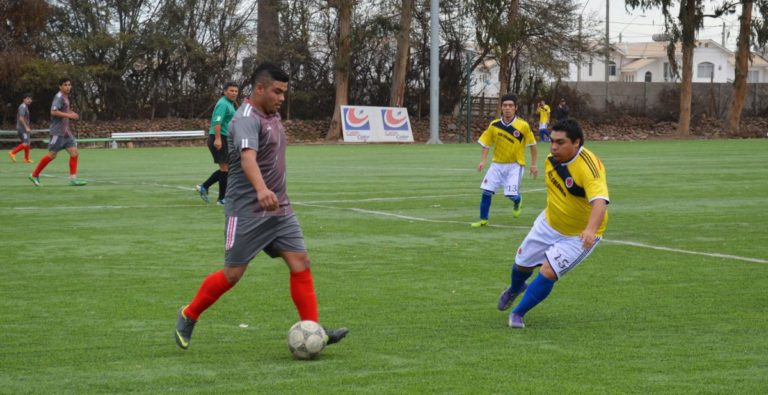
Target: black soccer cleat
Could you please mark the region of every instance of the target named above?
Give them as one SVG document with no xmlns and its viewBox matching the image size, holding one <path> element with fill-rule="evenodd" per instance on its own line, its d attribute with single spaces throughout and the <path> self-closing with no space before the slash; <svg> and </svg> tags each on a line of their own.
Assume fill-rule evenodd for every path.
<svg viewBox="0 0 768 395">
<path fill-rule="evenodd" d="M 175 340 L 178 346 L 184 350 L 188 349 L 194 327 L 197 321 L 189 318 L 184 315 L 183 311 L 186 305 L 178 310 L 176 326 L 175 327 Z"/>
<path fill-rule="evenodd" d="M 344 327 L 335 329 L 331 329 L 324 327 L 325 332 L 327 337 L 326 340 L 326 345 L 334 344 L 339 342 L 348 335 L 349 331 L 348 329 Z"/>
</svg>

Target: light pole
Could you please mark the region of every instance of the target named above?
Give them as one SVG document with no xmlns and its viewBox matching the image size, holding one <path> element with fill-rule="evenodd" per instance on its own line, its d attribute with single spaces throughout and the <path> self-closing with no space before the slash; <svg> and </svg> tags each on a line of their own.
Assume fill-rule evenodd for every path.
<svg viewBox="0 0 768 395">
<path fill-rule="evenodd" d="M 629 23 L 619 32 L 618 37 L 618 42 L 621 43 L 622 41 L 622 33 L 630 26 L 631 26 L 634 21 L 638 18 L 643 18 L 647 16 L 643 14 L 639 14 L 641 15 L 636 15 L 635 17 L 631 19 Z"/>
</svg>

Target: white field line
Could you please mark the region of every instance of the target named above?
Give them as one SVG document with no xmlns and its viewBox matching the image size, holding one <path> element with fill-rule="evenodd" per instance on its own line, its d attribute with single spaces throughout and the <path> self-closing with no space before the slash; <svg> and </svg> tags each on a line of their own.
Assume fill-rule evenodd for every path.
<svg viewBox="0 0 768 395">
<path fill-rule="evenodd" d="M 710 253 L 658 246 L 629 241 L 603 239 L 604 242 L 663 251 L 702 256 L 735 260 L 757 263 L 768 264 L 768 260 L 724 254 L 714 253 Z M 467 225 L 467 222 L 458 221 L 436 220 L 425 218 L 415 217 L 357 208 L 346 208 L 298 202 L 300 203 L 294 203 L 295 205 L 337 210 L 351 211 L 366 214 L 391 217 L 413 221 L 436 223 L 445 223 Z M 522 229 L 529 229 L 529 226 L 518 226 L 500 225 L 488 224 L 492 227 Z"/>
<path fill-rule="evenodd" d="M 396 214 L 379 211 L 356 208 L 348 208 L 323 205 L 317 203 L 348 203 L 378 201 L 391 201 L 448 197 L 463 197 L 471 195 L 463 194 L 458 195 L 417 196 L 392 198 L 375 198 L 365 199 L 333 200 L 318 202 L 291 202 L 295 205 L 335 210 L 341 210 L 357 212 L 372 215 L 390 217 L 412 221 L 435 223 L 445 223 L 467 225 L 468 223 L 460 221 L 437 220 Z M 663 251 L 702 256 L 735 260 L 756 263 L 768 264 L 768 260 L 725 254 L 700 252 L 653 245 L 629 241 L 603 239 L 604 242 Z M 203 207 L 197 203 L 196 205 L 149 205 L 123 206 L 119 205 L 83 206 L 24 207 L 13 207 L 12 210 L 62 210 L 85 209 L 130 209 L 141 208 L 145 209 L 162 208 Z M 195 188 L 155 183 L 124 183 L 113 181 L 99 181 L 91 179 L 84 179 L 88 181 L 118 185 L 145 185 L 189 191 Z M 530 229 L 526 226 L 513 226 L 493 224 L 489 224 L 490 227 L 522 229 Z M 541 188 L 523 192 L 538 192 L 546 190 Z M 60 177 L 42 175 L 51 178 L 64 178 Z"/>
</svg>

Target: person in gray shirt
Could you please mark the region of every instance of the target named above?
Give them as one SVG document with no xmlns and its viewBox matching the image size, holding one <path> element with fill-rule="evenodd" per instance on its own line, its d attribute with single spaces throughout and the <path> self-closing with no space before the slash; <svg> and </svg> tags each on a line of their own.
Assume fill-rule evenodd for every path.
<svg viewBox="0 0 768 395">
<path fill-rule="evenodd" d="M 66 150 L 70 156 L 69 162 L 70 186 L 81 186 L 86 185 L 86 181 L 77 179 L 78 154 L 77 143 L 70 127 L 69 121 L 79 119 L 79 115 L 71 110 L 69 98 L 69 94 L 72 88 L 72 81 L 68 78 L 62 78 L 59 82 L 59 91 L 55 96 L 52 103 L 50 112 L 51 116 L 51 123 L 49 131 L 50 135 L 50 140 L 48 148 L 48 153 L 42 157 L 38 165 L 34 171 L 28 178 L 35 186 L 41 186 L 39 176 L 42 171 L 49 163 L 55 159 L 59 151 Z"/>
<path fill-rule="evenodd" d="M 192 301 L 178 310 L 175 337 L 176 344 L 183 349 L 188 349 L 193 329 L 199 316 L 240 280 L 252 259 L 262 250 L 272 258 L 281 257 L 290 270 L 290 293 L 301 320 L 320 322 L 309 259 L 300 225 L 292 209 L 286 190 L 286 135 L 278 112 L 287 92 L 289 77 L 285 72 L 271 63 L 263 63 L 253 72 L 251 96 L 239 108 L 230 122 L 228 144 L 229 175 L 225 201 L 225 251 L 224 268 L 207 276 Z M 326 344 L 337 343 L 349 333 L 348 328 L 326 329 Z"/>
<path fill-rule="evenodd" d="M 23 150 L 24 152 L 24 163 L 31 163 L 35 162 L 30 157 L 30 135 L 31 131 L 29 106 L 32 102 L 32 98 L 31 94 L 24 94 L 23 101 L 17 109 L 16 123 L 17 132 L 21 143 L 8 153 L 10 159 L 14 162 L 16 162 L 16 154 Z"/>
</svg>

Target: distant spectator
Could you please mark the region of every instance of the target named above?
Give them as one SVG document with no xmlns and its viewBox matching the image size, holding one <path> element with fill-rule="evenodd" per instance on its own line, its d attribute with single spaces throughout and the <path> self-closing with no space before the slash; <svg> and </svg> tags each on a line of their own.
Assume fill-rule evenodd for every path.
<svg viewBox="0 0 768 395">
<path fill-rule="evenodd" d="M 569 112 L 570 110 L 564 98 L 561 98 L 556 110 L 556 120 L 559 121 L 566 119 L 569 117 Z"/>
</svg>

